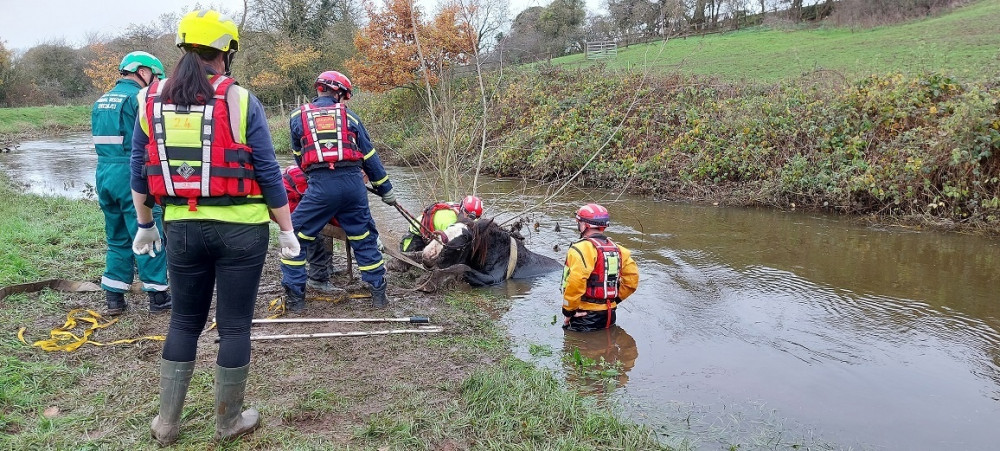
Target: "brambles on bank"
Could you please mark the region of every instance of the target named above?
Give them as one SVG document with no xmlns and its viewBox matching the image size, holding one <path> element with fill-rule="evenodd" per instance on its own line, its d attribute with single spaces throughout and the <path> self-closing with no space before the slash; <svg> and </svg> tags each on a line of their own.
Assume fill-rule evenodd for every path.
<svg viewBox="0 0 1000 451">
<path fill-rule="evenodd" d="M 919 216 L 955 222 L 997 224 L 1000 217 L 1000 162 L 995 155 L 1000 147 L 1000 90 L 995 83 L 962 81 L 943 74 L 878 74 L 850 82 L 843 79 L 800 79 L 773 85 L 731 84 L 703 78 L 653 75 L 638 72 L 546 67 L 504 71 L 490 115 L 486 169 L 497 174 L 552 181 L 565 179 L 589 163 L 580 180 L 584 184 L 676 198 L 700 198 L 706 192 L 728 204 L 828 208 L 839 212 L 890 217 Z M 371 126 L 403 162 L 417 154 L 416 147 L 429 138 L 427 130 L 415 128 L 412 117 L 382 115 Z M 466 117 L 476 118 L 477 100 L 472 94 L 455 101 Z M 476 140 L 475 119 L 464 122 L 468 143 Z M 406 103 L 397 98 L 374 101 L 373 107 L 388 110 L 382 103 Z M 455 92 L 472 93 L 471 87 Z"/>
</svg>

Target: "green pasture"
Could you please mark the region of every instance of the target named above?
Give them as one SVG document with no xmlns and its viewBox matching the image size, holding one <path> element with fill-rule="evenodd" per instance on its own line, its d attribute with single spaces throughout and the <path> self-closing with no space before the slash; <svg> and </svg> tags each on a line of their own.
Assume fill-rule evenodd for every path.
<svg viewBox="0 0 1000 451">
<path fill-rule="evenodd" d="M 649 67 L 668 72 L 715 77 L 727 81 L 741 81 L 774 82 L 802 76 L 842 76 L 852 80 L 874 74 L 897 72 L 912 74 L 927 72 L 946 73 L 962 79 L 979 80 L 996 77 L 1000 71 L 1000 0 L 986 0 L 943 15 L 902 24 L 869 29 L 835 28 L 828 27 L 781 29 L 762 27 L 699 37 L 677 38 L 620 48 L 616 60 L 601 60 L 611 68 Z M 601 64 L 586 60 L 582 53 L 554 59 L 552 63 L 574 66 Z"/>
</svg>

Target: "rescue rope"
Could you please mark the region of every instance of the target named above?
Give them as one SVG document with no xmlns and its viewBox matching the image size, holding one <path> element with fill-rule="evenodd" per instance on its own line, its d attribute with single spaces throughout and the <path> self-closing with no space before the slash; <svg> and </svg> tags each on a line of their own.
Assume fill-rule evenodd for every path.
<svg viewBox="0 0 1000 451">
<path fill-rule="evenodd" d="M 103 316 L 92 310 L 79 308 L 71 310 L 67 315 L 67 320 L 63 325 L 52 330 L 49 339 L 36 341 L 29 346 L 38 347 L 47 352 L 60 351 L 71 352 L 88 343 L 97 346 L 106 346 L 120 344 L 129 344 L 144 340 L 164 341 L 166 337 L 162 335 L 155 335 L 129 339 L 122 339 L 104 343 L 90 340 L 91 335 L 97 330 L 106 328 L 117 322 L 119 318 L 115 318 L 102 323 Z M 90 327 L 83 330 L 80 337 L 72 332 L 77 326 L 78 322 L 90 323 Z M 27 346 L 28 342 L 24 339 L 25 326 L 18 329 L 17 338 Z"/>
<path fill-rule="evenodd" d="M 101 291 L 101 287 L 91 282 L 82 282 L 63 279 L 49 279 L 43 281 L 19 284 L 0 287 L 0 300 L 10 295 L 24 293 L 35 292 L 47 288 L 59 291 L 78 292 L 86 292 Z"/>
</svg>

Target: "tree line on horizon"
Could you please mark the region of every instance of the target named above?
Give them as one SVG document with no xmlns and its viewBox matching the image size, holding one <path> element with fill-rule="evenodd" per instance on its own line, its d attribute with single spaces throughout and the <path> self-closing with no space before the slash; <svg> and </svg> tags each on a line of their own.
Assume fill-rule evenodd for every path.
<svg viewBox="0 0 1000 451">
<path fill-rule="evenodd" d="M 837 25 L 871 26 L 923 16 L 969 1 L 947 0 L 605 0 L 606 13 L 587 12 L 584 0 L 553 0 L 547 5 L 530 7 L 511 18 L 508 0 L 445 0 L 431 13 L 422 10 L 410 0 L 246 0 L 243 12 L 226 11 L 241 27 L 241 49 L 235 61 L 234 76 L 269 106 L 292 101 L 301 95 L 311 93 L 315 75 L 332 68 L 346 72 L 361 91 L 378 92 L 398 87 L 420 88 L 424 77 L 436 82 L 441 69 L 472 64 L 474 55 L 484 65 L 520 64 L 581 52 L 589 40 L 611 40 L 623 45 L 666 37 L 737 29 L 761 24 L 774 26 L 821 20 Z M 73 47 L 60 40 L 42 43 L 17 54 L 0 40 L 0 107 L 88 103 L 112 86 L 118 77 L 117 64 L 128 51 L 145 50 L 161 59 L 169 73 L 180 54 L 174 43 L 174 29 L 184 11 L 162 15 L 148 22 L 130 24 L 114 36 L 89 35 L 87 45 Z"/>
</svg>

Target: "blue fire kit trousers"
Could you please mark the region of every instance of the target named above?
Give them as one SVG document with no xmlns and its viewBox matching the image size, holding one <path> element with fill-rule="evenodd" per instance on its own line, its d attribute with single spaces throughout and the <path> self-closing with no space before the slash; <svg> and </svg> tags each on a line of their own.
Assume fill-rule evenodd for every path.
<svg viewBox="0 0 1000 451">
<path fill-rule="evenodd" d="M 383 256 L 378 249 L 378 233 L 371 218 L 366 190 L 361 170 L 355 166 L 331 170 L 323 168 L 312 170 L 307 173 L 309 187 L 291 217 L 294 229 L 302 250 L 294 259 L 281 259 L 282 285 L 296 296 L 303 296 L 307 279 L 306 262 L 307 249 L 315 242 L 319 233 L 332 217 L 336 219 L 346 234 L 361 273 L 361 279 L 376 289 L 385 285 L 385 269 Z"/>
</svg>

